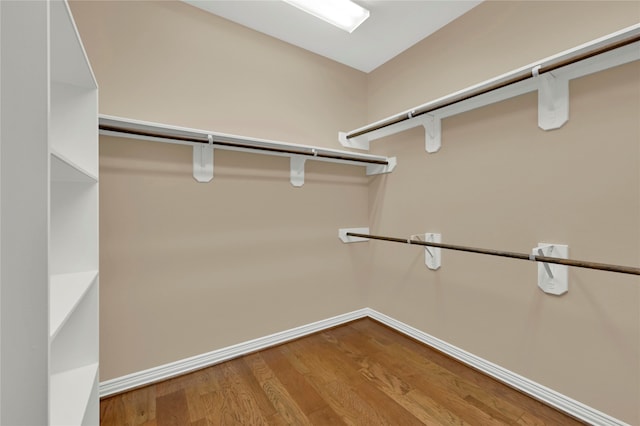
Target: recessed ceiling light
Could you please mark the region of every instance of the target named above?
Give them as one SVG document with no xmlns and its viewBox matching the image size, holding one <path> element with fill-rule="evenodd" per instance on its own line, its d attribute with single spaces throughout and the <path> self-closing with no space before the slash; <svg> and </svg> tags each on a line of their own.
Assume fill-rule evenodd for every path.
<svg viewBox="0 0 640 426">
<path fill-rule="evenodd" d="M 342 29 L 350 33 L 354 31 L 358 26 L 370 16 L 370 11 L 349 0 L 283 0 L 286 2 L 310 14 Z"/>
</svg>

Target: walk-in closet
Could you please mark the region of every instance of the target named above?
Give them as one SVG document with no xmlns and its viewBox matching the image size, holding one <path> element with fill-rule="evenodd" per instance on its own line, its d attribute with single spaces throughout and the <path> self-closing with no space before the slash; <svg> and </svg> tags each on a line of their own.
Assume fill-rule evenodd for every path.
<svg viewBox="0 0 640 426">
<path fill-rule="evenodd" d="M 199 1 L 1 0 L 0 9 L 0 425 L 13 425 L 428 424 L 553 424 L 640 425 L 640 3 L 636 1 L 412 1 L 344 0 L 358 21 L 348 29 L 303 8 L 342 0 Z"/>
</svg>

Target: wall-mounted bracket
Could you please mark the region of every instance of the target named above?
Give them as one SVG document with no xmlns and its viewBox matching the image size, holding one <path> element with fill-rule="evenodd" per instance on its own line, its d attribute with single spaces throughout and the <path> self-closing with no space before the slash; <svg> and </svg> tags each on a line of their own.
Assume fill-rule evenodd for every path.
<svg viewBox="0 0 640 426">
<path fill-rule="evenodd" d="M 370 164 L 366 166 L 366 176 L 389 173 L 393 171 L 397 165 L 397 157 L 390 157 L 386 159 L 388 163 L 387 165 L 381 164 Z"/>
<path fill-rule="evenodd" d="M 562 295 L 568 291 L 568 266 L 541 262 L 538 262 L 538 287 L 547 294 Z M 538 246 L 532 249 L 532 257 L 540 256 L 568 259 L 568 246 L 566 245 L 539 243 Z"/>
<path fill-rule="evenodd" d="M 538 75 L 534 78 L 538 81 L 538 126 L 544 130 L 551 130 L 560 128 L 569 120 L 569 80 L 566 78 L 556 77 L 550 72 L 542 75 Z M 536 74 L 534 67 L 534 75 Z"/>
<path fill-rule="evenodd" d="M 435 114 L 426 114 L 425 119 L 423 125 L 425 129 L 425 150 L 429 153 L 434 153 L 438 151 L 441 147 L 441 118 Z"/>
<path fill-rule="evenodd" d="M 441 264 L 441 248 L 425 246 L 425 264 L 428 268 L 432 270 L 436 270 L 440 268 Z M 441 234 L 437 233 L 426 233 L 424 236 L 424 241 L 426 242 L 441 243 Z"/>
<path fill-rule="evenodd" d="M 347 138 L 347 132 L 338 132 L 338 139 L 341 145 L 345 147 L 363 150 L 369 151 L 370 147 L 369 141 L 370 141 L 369 135 L 364 135 L 357 137 L 351 138 Z"/>
<path fill-rule="evenodd" d="M 354 237 L 349 236 L 345 235 L 349 232 L 365 234 L 369 234 L 369 227 L 364 227 L 362 228 L 343 228 L 339 229 L 338 236 L 340 240 L 344 243 L 365 242 L 370 240 L 368 238 Z"/>
<path fill-rule="evenodd" d="M 214 149 L 212 145 L 193 145 L 193 176 L 196 181 L 205 183 L 209 182 L 213 179 L 214 163 Z"/>
<path fill-rule="evenodd" d="M 347 138 L 347 133 L 343 132 L 339 132 L 338 139 L 342 146 L 356 149 L 369 150 L 371 141 L 375 140 L 407 130 L 414 127 L 423 126 L 425 130 L 425 148 L 428 153 L 435 153 L 440 149 L 441 131 L 441 120 L 439 115 L 433 114 L 424 114 L 413 118 L 413 111 L 406 112 L 410 119 L 358 136 L 351 138 Z"/>
<path fill-rule="evenodd" d="M 291 184 L 295 187 L 300 187 L 304 185 L 304 181 L 305 165 L 306 160 L 304 157 L 296 156 L 292 156 L 290 159 L 290 180 Z"/>
</svg>

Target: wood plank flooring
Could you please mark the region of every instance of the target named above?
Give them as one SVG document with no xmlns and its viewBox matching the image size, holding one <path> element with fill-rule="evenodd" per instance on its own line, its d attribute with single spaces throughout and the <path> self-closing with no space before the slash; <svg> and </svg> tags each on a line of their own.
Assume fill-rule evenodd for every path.
<svg viewBox="0 0 640 426">
<path fill-rule="evenodd" d="M 101 425 L 192 426 L 220 425 L 524 425 L 577 425 L 581 423 L 393 330 L 370 319 L 363 319 L 176 378 L 101 400 Z"/>
</svg>

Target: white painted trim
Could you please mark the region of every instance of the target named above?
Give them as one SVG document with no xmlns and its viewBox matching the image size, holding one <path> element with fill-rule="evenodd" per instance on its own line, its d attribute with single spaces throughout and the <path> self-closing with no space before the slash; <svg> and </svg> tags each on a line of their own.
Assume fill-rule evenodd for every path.
<svg viewBox="0 0 640 426">
<path fill-rule="evenodd" d="M 368 316 L 368 310 L 365 308 L 277 333 L 206 353 L 126 375 L 101 382 L 99 388 L 99 394 L 102 398 L 184 374 L 270 347 L 358 319 Z"/>
<path fill-rule="evenodd" d="M 367 308 L 367 316 L 382 323 L 387 326 L 423 343 L 477 370 L 544 403 L 587 423 L 596 426 L 629 426 L 628 424 L 535 382 L 450 344 L 372 309 Z"/>
<path fill-rule="evenodd" d="M 100 383 L 100 397 L 102 398 L 173 377 L 213 365 L 333 327 L 355 320 L 366 317 L 373 319 L 401 333 L 427 345 L 477 370 L 542 402 L 589 424 L 596 426 L 629 426 L 628 424 L 497 365 L 370 308 L 365 308 L 355 311 L 228 347 L 113 379 Z"/>
</svg>

